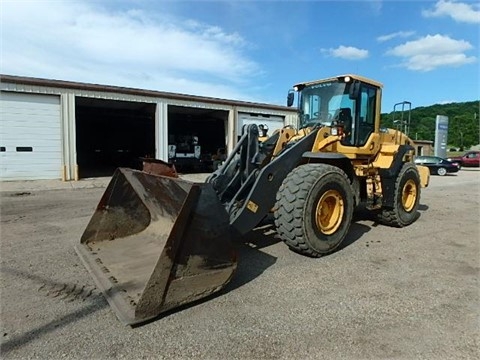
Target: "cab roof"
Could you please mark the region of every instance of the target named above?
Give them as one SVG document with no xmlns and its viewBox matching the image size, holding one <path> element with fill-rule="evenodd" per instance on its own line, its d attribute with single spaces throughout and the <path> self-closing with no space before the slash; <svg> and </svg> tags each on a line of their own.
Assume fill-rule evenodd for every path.
<svg viewBox="0 0 480 360">
<path fill-rule="evenodd" d="M 356 80 L 372 85 L 376 87 L 381 88 L 383 87 L 383 84 L 374 80 L 359 75 L 351 74 L 343 74 L 345 75 L 340 75 L 333 77 L 318 80 L 305 82 L 301 83 L 295 84 L 295 86 L 301 85 L 306 86 L 308 86 L 320 83 L 332 81 L 337 81 L 341 78 L 344 78 L 348 76 L 353 79 Z"/>
</svg>

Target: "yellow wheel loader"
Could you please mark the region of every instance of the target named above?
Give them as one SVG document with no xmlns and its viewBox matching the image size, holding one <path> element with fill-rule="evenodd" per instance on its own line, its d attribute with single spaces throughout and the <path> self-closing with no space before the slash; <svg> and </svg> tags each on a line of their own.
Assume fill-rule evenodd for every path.
<svg viewBox="0 0 480 360">
<path fill-rule="evenodd" d="M 373 212 L 381 223 L 398 227 L 408 226 L 417 219 L 421 187 L 428 186 L 429 173 L 427 168 L 413 165 L 414 150 L 411 139 L 397 129 L 381 129 L 380 124 L 381 84 L 357 75 L 343 75 L 322 80 L 297 84 L 288 94 L 288 106 L 292 106 L 297 92 L 299 120 L 297 129 L 288 126 L 259 141 L 260 133 L 256 124 L 244 127 L 242 136 L 222 166 L 211 174 L 205 183 L 194 183 L 170 176 L 123 168 L 117 169 L 86 229 L 76 250 L 121 321 L 131 325 L 151 319 L 166 311 L 208 296 L 224 287 L 234 275 L 237 259 L 231 240 L 254 229 L 268 214 L 273 213 L 278 236 L 294 251 L 307 256 L 318 257 L 335 251 L 347 235 L 355 208 L 361 205 Z"/>
</svg>

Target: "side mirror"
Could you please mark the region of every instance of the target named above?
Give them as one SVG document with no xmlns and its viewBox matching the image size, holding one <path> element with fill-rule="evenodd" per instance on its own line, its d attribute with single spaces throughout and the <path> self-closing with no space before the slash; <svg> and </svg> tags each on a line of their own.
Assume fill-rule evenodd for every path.
<svg viewBox="0 0 480 360">
<path fill-rule="evenodd" d="M 294 101 L 294 99 L 295 95 L 293 90 L 289 90 L 287 97 L 287 106 L 290 107 L 293 105 Z"/>
<path fill-rule="evenodd" d="M 359 81 L 355 81 L 350 85 L 349 92 L 349 98 L 353 100 L 357 99 L 360 91 L 360 85 L 361 85 Z"/>
</svg>

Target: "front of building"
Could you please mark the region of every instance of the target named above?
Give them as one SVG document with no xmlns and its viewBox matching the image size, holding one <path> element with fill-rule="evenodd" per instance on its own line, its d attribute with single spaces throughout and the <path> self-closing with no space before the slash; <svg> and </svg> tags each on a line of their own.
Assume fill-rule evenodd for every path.
<svg viewBox="0 0 480 360">
<path fill-rule="evenodd" d="M 1 75 L 0 90 L 0 180 L 19 180 L 52 179 L 75 180 L 90 177 L 111 175 L 117 166 L 138 168 L 141 158 L 154 158 L 169 162 L 179 160 L 179 165 L 187 163 L 187 159 L 207 161 L 220 152 L 227 153 L 232 151 L 240 135 L 243 125 L 253 123 L 265 125 L 270 133 L 286 125 L 296 125 L 297 118 L 295 109 L 273 105 L 155 91 L 5 75 Z M 186 150 L 189 144 L 193 150 Z"/>
</svg>

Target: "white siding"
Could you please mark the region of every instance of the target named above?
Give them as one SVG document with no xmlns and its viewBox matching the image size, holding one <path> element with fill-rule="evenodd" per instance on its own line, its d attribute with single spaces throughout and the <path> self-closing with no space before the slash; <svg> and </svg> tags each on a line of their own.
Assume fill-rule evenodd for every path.
<svg viewBox="0 0 480 360">
<path fill-rule="evenodd" d="M 298 114 L 296 113 L 288 113 L 285 118 L 285 126 L 289 125 L 295 127 L 293 128 L 298 128 Z"/>
<path fill-rule="evenodd" d="M 0 145 L 4 151 L 0 151 L 0 180 L 8 180 L 58 179 L 62 177 L 62 152 L 60 96 L 2 92 L 0 96 Z M 32 150 L 30 151 L 19 151 L 21 147 Z"/>
<path fill-rule="evenodd" d="M 139 88 L 138 93 L 124 92 L 124 88 L 107 89 L 89 84 L 78 84 L 79 87 L 67 86 L 62 82 L 35 80 L 34 84 L 23 83 L 21 78 L 10 82 L 3 76 L 0 82 L 0 146 L 6 146 L 6 152 L 0 152 L 0 180 L 55 178 L 63 178 L 69 180 L 78 179 L 76 164 L 75 101 L 76 97 L 149 103 L 157 103 L 157 112 L 155 116 L 157 158 L 167 160 L 167 141 L 168 105 L 184 106 L 228 111 L 226 140 L 228 151 L 232 150 L 241 131 L 237 132 L 240 122 L 240 114 L 254 114 L 268 120 L 261 114 L 276 118 L 269 126 L 269 135 L 279 125 L 296 125 L 297 117 L 294 108 L 280 108 L 276 105 L 258 104 L 218 99 L 218 103 L 210 98 L 194 97 L 187 99 L 182 95 L 176 98 L 176 93 L 166 97 L 161 93 L 143 93 Z M 16 146 L 31 146 L 34 151 L 16 153 Z M 13 102 L 20 103 L 21 111 L 9 109 Z"/>
<path fill-rule="evenodd" d="M 238 123 L 237 134 L 241 135 L 242 131 L 242 127 L 245 125 L 254 124 L 258 125 L 263 124 L 268 126 L 268 135 L 272 135 L 274 131 L 283 128 L 285 124 L 284 121 L 284 117 L 280 116 L 259 114 L 245 113 L 238 113 Z"/>
</svg>

